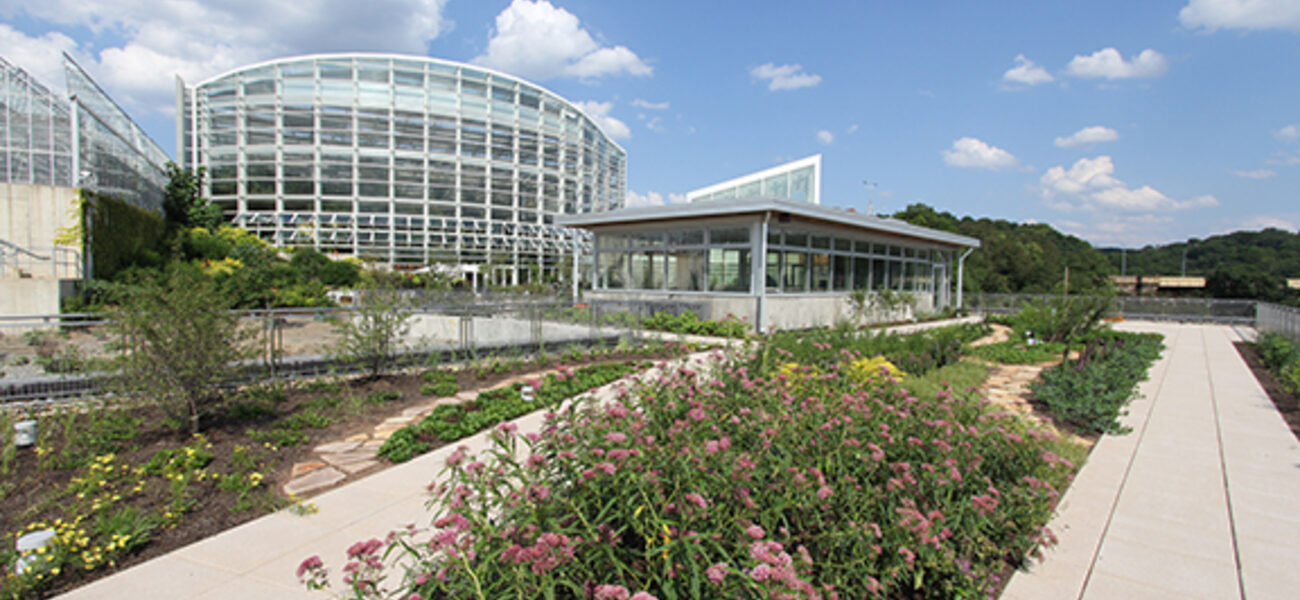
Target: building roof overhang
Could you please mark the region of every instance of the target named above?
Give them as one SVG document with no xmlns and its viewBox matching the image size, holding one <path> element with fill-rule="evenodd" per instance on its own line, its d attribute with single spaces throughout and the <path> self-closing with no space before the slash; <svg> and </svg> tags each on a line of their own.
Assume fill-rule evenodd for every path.
<svg viewBox="0 0 1300 600">
<path fill-rule="evenodd" d="M 979 239 L 910 224 L 903 221 L 802 202 L 770 198 L 740 198 L 742 199 L 625 208 L 612 211 L 556 216 L 556 225 L 586 229 L 639 223 L 696 220 L 718 217 L 771 214 L 775 216 L 787 215 L 803 220 L 827 223 L 875 233 L 882 233 L 950 246 L 976 248 L 982 246 Z"/>
</svg>

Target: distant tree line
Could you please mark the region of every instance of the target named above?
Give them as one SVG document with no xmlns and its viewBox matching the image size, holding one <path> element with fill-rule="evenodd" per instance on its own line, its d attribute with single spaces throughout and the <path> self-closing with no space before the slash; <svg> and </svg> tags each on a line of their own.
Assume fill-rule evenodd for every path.
<svg viewBox="0 0 1300 600">
<path fill-rule="evenodd" d="M 1260 299 L 1277 302 L 1296 302 L 1298 293 L 1285 287 L 1287 278 L 1300 278 L 1300 234 L 1270 227 L 1262 231 L 1243 231 L 1157 246 L 1149 245 L 1139 249 L 1102 248 L 1117 274 L 1121 269 L 1128 275 L 1181 275 L 1185 271 L 1186 275 L 1206 277 L 1205 295 L 1211 297 Z"/>
<path fill-rule="evenodd" d="M 1149 245 L 1140 249 L 1096 248 L 1082 239 L 1062 233 L 1045 224 L 1022 224 L 999 219 L 960 217 L 917 202 L 891 216 L 913 224 L 978 238 L 983 245 L 965 261 L 965 289 L 970 292 L 1007 293 L 1062 293 L 1065 289 L 1065 268 L 1069 266 L 1069 294 L 1108 293 L 1112 288 L 1108 276 L 1120 274 L 1147 276 L 1181 275 L 1186 255 L 1186 275 L 1206 277 L 1206 287 L 1199 293 L 1205 297 L 1258 299 L 1300 305 L 1300 291 L 1286 289 L 1286 278 L 1300 278 L 1300 234 L 1272 228 L 1261 231 L 1245 231 L 1159 246 Z"/>
<path fill-rule="evenodd" d="M 925 204 L 915 203 L 892 217 L 913 224 L 981 239 L 982 246 L 965 260 L 964 289 L 970 292 L 1001 293 L 1054 293 L 1087 294 L 1107 293 L 1113 288 L 1107 278 L 1116 271 L 1106 256 L 1082 239 L 1064 234 L 1045 224 L 1022 224 L 1000 219 L 959 217 L 947 212 L 940 212 Z M 1069 282 L 1066 290 L 1066 267 L 1069 267 Z"/>
</svg>

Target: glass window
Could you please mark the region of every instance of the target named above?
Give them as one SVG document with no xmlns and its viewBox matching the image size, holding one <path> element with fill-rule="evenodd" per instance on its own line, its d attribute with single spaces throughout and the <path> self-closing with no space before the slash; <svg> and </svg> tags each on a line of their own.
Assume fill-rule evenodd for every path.
<svg viewBox="0 0 1300 600">
<path fill-rule="evenodd" d="M 768 236 L 767 244 L 770 246 L 777 246 L 782 245 L 782 231 L 769 229 Z"/>
<path fill-rule="evenodd" d="M 785 246 L 798 247 L 803 248 L 808 246 L 808 236 L 806 233 L 798 232 L 787 232 L 785 236 Z"/>
<path fill-rule="evenodd" d="M 806 290 L 807 285 L 807 254 L 802 252 L 785 252 L 782 261 L 782 289 L 786 292 L 802 292 Z"/>
<path fill-rule="evenodd" d="M 763 196 L 772 197 L 784 198 L 789 196 L 788 189 L 787 174 L 780 174 L 768 178 L 763 181 Z"/>
<path fill-rule="evenodd" d="M 903 265 L 902 261 L 892 260 L 889 263 L 889 279 L 888 281 L 889 289 L 898 290 L 902 289 L 903 269 Z"/>
<path fill-rule="evenodd" d="M 823 253 L 813 253 L 811 256 L 812 269 L 811 274 L 811 290 L 818 292 L 830 291 L 831 275 L 831 255 Z"/>
<path fill-rule="evenodd" d="M 636 252 L 631 255 L 631 273 L 629 287 L 637 289 L 662 289 L 664 274 L 664 257 L 662 253 L 652 252 Z"/>
<path fill-rule="evenodd" d="M 846 252 L 851 251 L 851 244 L 850 240 L 836 238 L 833 245 L 835 250 L 840 251 L 844 251 Z"/>
<path fill-rule="evenodd" d="M 839 255 L 832 255 L 832 288 L 836 291 L 842 291 L 850 289 L 851 257 Z"/>
<path fill-rule="evenodd" d="M 876 291 L 884 289 L 888 289 L 888 262 L 880 259 L 873 259 L 872 264 L 872 277 L 871 290 Z"/>
<path fill-rule="evenodd" d="M 746 292 L 750 291 L 751 254 L 749 249 L 729 249 L 711 248 L 709 252 L 708 274 L 710 291 Z"/>
<path fill-rule="evenodd" d="M 826 236 L 813 236 L 811 240 L 813 248 L 818 249 L 830 249 L 830 238 Z"/>
<path fill-rule="evenodd" d="M 627 273 L 627 254 L 622 252 L 600 252 L 598 256 L 598 267 L 601 278 L 602 287 L 606 289 L 622 289 L 626 287 Z"/>
<path fill-rule="evenodd" d="M 782 252 L 770 251 L 767 253 L 765 283 L 767 291 L 772 292 L 777 292 L 781 291 L 781 262 Z"/>
<path fill-rule="evenodd" d="M 704 287 L 706 260 L 706 250 L 680 250 L 667 253 L 668 289 L 686 291 L 702 291 Z"/>
<path fill-rule="evenodd" d="M 863 257 L 853 257 L 853 289 L 858 290 L 866 290 L 870 289 L 871 266 L 871 259 Z"/>
<path fill-rule="evenodd" d="M 628 244 L 627 236 L 621 234 L 609 233 L 599 233 L 595 235 L 597 247 L 602 249 L 611 248 L 626 248 Z"/>
<path fill-rule="evenodd" d="M 709 244 L 714 245 L 739 243 L 743 244 L 749 242 L 749 228 L 745 227 L 737 228 L 715 229 L 710 230 L 709 237 Z"/>
<path fill-rule="evenodd" d="M 812 167 L 807 167 L 790 173 L 790 187 L 788 197 L 793 200 L 804 201 L 811 201 L 811 195 Z"/>
<path fill-rule="evenodd" d="M 667 243 L 670 245 L 700 245 L 704 243 L 703 230 L 691 229 L 686 230 L 672 231 L 667 233 Z"/>
</svg>

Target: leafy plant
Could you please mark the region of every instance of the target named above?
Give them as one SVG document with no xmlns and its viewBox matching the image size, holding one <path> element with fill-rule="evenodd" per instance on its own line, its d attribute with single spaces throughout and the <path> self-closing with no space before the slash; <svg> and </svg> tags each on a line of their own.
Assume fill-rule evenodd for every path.
<svg viewBox="0 0 1300 600">
<path fill-rule="evenodd" d="M 348 316 L 331 318 L 338 340 L 333 350 L 336 356 L 360 366 L 373 378 L 387 372 L 393 367 L 396 353 L 403 345 L 402 339 L 409 331 L 413 311 L 410 300 L 398 289 L 382 285 L 375 285 L 365 289 L 359 294 L 355 310 Z"/>
<path fill-rule="evenodd" d="M 226 397 L 222 386 L 235 375 L 238 360 L 249 356 L 248 342 L 253 332 L 241 328 L 235 315 L 228 311 L 229 302 L 207 278 L 191 267 L 179 265 L 169 269 L 161 279 L 142 278 L 122 306 L 112 311 L 112 330 L 128 341 L 128 347 L 116 360 L 118 388 L 127 393 L 156 402 L 172 417 L 187 420 L 191 434 L 199 431 L 201 418 L 220 406 Z"/>
<path fill-rule="evenodd" d="M 722 321 L 708 320 L 702 320 L 692 311 L 688 310 L 679 315 L 675 315 L 665 312 L 656 312 L 642 322 L 642 326 L 647 329 L 685 334 L 711 336 L 742 338 L 748 335 L 751 328 L 745 321 L 729 314 Z"/>
<path fill-rule="evenodd" d="M 1030 385 L 1035 400 L 1043 403 L 1059 418 L 1083 430 L 1101 433 L 1126 433 L 1119 420 L 1137 385 L 1146 378 L 1148 368 L 1159 356 L 1163 348 L 1162 337 L 1158 334 L 1141 334 L 1109 332 L 1090 339 L 1078 360 L 1066 361 L 1041 373 L 1040 379 Z"/>
</svg>

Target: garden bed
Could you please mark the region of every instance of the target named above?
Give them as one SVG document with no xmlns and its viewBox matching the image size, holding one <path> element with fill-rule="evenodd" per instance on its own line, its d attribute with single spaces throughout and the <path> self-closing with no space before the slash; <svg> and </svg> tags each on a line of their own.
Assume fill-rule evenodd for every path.
<svg viewBox="0 0 1300 600">
<path fill-rule="evenodd" d="M 368 379 L 321 379 L 296 385 L 249 388 L 204 424 L 201 435 L 194 437 L 162 424 L 168 420 L 157 406 L 142 404 L 128 406 L 81 403 L 40 415 L 41 438 L 36 448 L 6 452 L 0 475 L 0 567 L 7 573 L 0 581 L 0 596 L 38 597 L 67 590 L 287 506 L 310 512 L 311 505 L 278 492 L 296 464 L 313 457 L 313 447 L 372 430 L 388 417 L 430 401 L 428 380 L 412 372 Z M 508 380 L 545 373 L 562 364 L 570 368 L 677 356 L 686 349 L 670 343 L 643 349 L 621 349 L 590 354 L 568 353 L 546 359 L 486 359 L 451 372 L 460 392 L 490 389 Z M 18 535 L 46 527 L 56 529 L 58 550 L 46 555 L 57 568 L 32 589 L 11 578 L 14 540 Z M 350 475 L 351 479 L 385 467 L 381 465 Z M 12 449 L 12 438 L 5 434 L 0 440 Z M 11 416 L 0 423 L 12 432 Z"/>
</svg>

